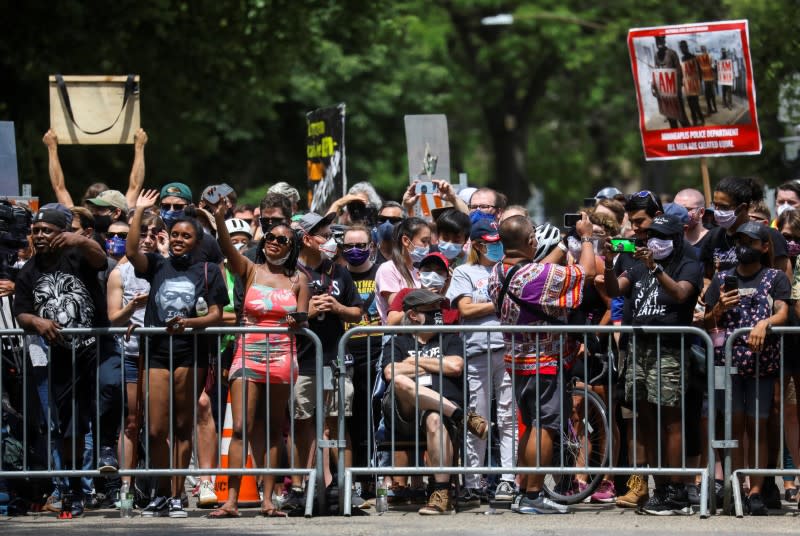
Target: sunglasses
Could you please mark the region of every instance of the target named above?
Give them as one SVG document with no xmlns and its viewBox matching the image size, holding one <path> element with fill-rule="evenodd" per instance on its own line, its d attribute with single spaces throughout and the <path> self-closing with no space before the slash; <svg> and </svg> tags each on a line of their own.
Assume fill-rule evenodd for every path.
<svg viewBox="0 0 800 536">
<path fill-rule="evenodd" d="M 368 243 L 357 243 L 347 244 L 347 243 L 342 245 L 342 247 L 344 251 L 348 251 L 354 249 L 366 249 L 370 246 L 369 245 Z"/>
<path fill-rule="evenodd" d="M 112 238 L 116 237 L 122 239 L 127 239 L 128 233 L 129 232 L 108 232 L 107 234 L 107 238 Z"/>
<path fill-rule="evenodd" d="M 468 209 L 471 211 L 479 210 L 482 211 L 487 211 L 489 210 L 496 209 L 496 205 L 482 204 L 476 204 L 474 205 L 468 205 Z"/>
<path fill-rule="evenodd" d="M 401 222 L 404 219 L 401 217 L 377 216 L 377 222 L 380 224 L 384 223 L 388 221 L 394 224 Z"/>
<path fill-rule="evenodd" d="M 148 236 L 153 239 L 157 239 L 160 229 L 153 227 L 149 228 L 145 226 L 141 226 L 140 231 L 141 237 L 144 238 Z"/>
<path fill-rule="evenodd" d="M 182 203 L 162 203 L 160 208 L 167 210 L 180 211 L 185 209 L 187 205 L 188 204 Z"/>
<path fill-rule="evenodd" d="M 250 225 L 252 224 L 253 220 L 252 218 L 247 219 L 243 218 L 238 218 L 240 219 L 247 224 Z"/>
<path fill-rule="evenodd" d="M 633 197 L 644 198 L 649 197 L 655 204 L 660 206 L 660 202 L 658 200 L 651 191 L 647 190 L 643 190 L 634 194 L 633 193 Z"/>
<path fill-rule="evenodd" d="M 289 244 L 290 240 L 288 237 L 281 235 L 276 235 L 270 232 L 264 235 L 265 242 L 275 242 L 281 246 L 285 246 Z"/>
<path fill-rule="evenodd" d="M 259 219 L 262 230 L 266 231 L 266 230 L 271 228 L 276 225 L 286 223 L 286 221 L 284 218 L 274 217 L 263 217 Z"/>
</svg>

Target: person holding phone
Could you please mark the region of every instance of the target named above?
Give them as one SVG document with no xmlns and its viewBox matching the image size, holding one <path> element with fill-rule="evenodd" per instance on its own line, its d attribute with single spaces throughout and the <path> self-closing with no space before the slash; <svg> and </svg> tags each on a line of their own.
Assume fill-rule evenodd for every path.
<svg viewBox="0 0 800 536">
<path fill-rule="evenodd" d="M 309 300 L 309 285 L 307 276 L 296 267 L 300 248 L 296 234 L 287 223 L 277 223 L 266 230 L 258 245 L 256 263 L 245 257 L 232 241 L 225 222 L 226 206 L 220 203 L 215 211 L 220 246 L 226 257 L 229 271 L 245 280 L 242 319 L 247 327 L 282 327 L 297 328 L 306 325 Z M 229 452 L 229 467 L 240 467 L 245 457 L 243 439 L 245 430 L 248 437 L 253 437 L 257 409 L 265 406 L 264 397 L 268 397 L 271 414 L 267 416 L 270 441 L 268 467 L 279 467 L 279 448 L 283 437 L 282 428 L 286 418 L 285 410 L 290 397 L 290 388 L 298 376 L 297 353 L 294 338 L 288 334 L 270 334 L 248 333 L 241 338 L 234 354 L 229 377 L 233 432 Z M 228 499 L 220 508 L 208 515 L 212 518 L 238 517 L 237 504 L 241 478 L 232 474 L 229 478 Z M 275 476 L 265 475 L 263 479 L 264 497 L 260 512 L 267 516 L 286 516 L 272 504 L 271 497 Z"/>
<path fill-rule="evenodd" d="M 771 242 L 768 228 L 760 223 L 748 222 L 736 229 L 734 237 L 737 266 L 719 273 L 712 280 L 706 293 L 706 310 L 705 321 L 707 330 L 718 326 L 726 331 L 726 339 L 735 329 L 753 326 L 748 336 L 738 337 L 732 344 L 732 363 L 726 363 L 724 347 L 715 348 L 715 365 L 736 366 L 737 374 L 732 378 L 733 398 L 733 436 L 742 439 L 747 438 L 751 447 L 750 451 L 757 453 L 757 461 L 750 460 L 749 467 L 766 468 L 769 455 L 767 421 L 771 410 L 776 378 L 779 372 L 781 345 L 780 338 L 769 333 L 770 327 L 785 325 L 789 318 L 788 302 L 791 298 L 791 286 L 784 272 L 773 267 Z M 751 475 L 749 496 L 744 504 L 751 515 L 767 515 L 768 509 L 762 496 L 765 480 L 763 476 Z M 733 449 L 733 469 L 745 468 L 744 449 Z M 724 391 L 717 391 L 717 410 L 724 412 Z"/>
</svg>

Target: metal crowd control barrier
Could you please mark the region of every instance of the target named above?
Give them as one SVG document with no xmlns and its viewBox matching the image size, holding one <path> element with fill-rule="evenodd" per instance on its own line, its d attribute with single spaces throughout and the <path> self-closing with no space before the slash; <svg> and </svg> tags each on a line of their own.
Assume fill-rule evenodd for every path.
<svg viewBox="0 0 800 536">
<path fill-rule="evenodd" d="M 419 464 L 420 435 L 418 409 L 415 418 L 416 431 L 414 437 L 415 463 L 410 467 L 377 467 L 374 463 L 365 467 L 344 467 L 343 445 L 339 446 L 338 477 L 340 512 L 350 516 L 353 475 L 395 476 L 428 475 L 432 473 L 446 473 L 451 475 L 512 473 L 526 475 L 537 474 L 554 475 L 608 475 L 697 476 L 701 477 L 700 494 L 700 516 L 704 518 L 715 511 L 716 504 L 709 500 L 709 486 L 713 483 L 714 459 L 712 444 L 715 444 L 714 419 L 708 421 L 708 462 L 705 466 L 687 467 L 686 444 L 686 373 L 681 376 L 681 462 L 679 467 L 668 467 L 663 464 L 661 428 L 662 410 L 658 409 L 657 463 L 655 467 L 643 467 L 634 448 L 629 466 L 619 466 L 613 458 L 615 418 L 612 373 L 609 367 L 606 376 L 611 407 L 607 414 L 609 418 L 605 443 L 610 459 L 608 463 L 591 466 L 586 455 L 583 464 L 573 462 L 571 466 L 566 466 L 563 442 L 558 457 L 558 465 L 543 464 L 538 449 L 536 467 L 519 467 L 516 462 L 517 445 L 515 436 L 513 448 L 512 467 L 498 467 L 492 463 L 490 450 L 489 463 L 481 467 L 465 467 L 454 459 L 452 464 L 424 467 Z M 558 335 L 562 348 L 567 336 L 579 336 L 586 347 L 589 335 L 610 336 L 617 334 L 627 334 L 631 337 L 630 346 L 632 354 L 636 356 L 637 344 L 644 337 L 656 339 L 657 359 L 661 360 L 661 342 L 663 336 L 679 337 L 681 371 L 687 371 L 690 363 L 689 342 L 692 338 L 705 346 L 705 374 L 702 387 L 709 393 L 714 393 L 713 343 L 706 331 L 694 327 L 672 326 L 631 327 L 627 326 L 494 326 L 437 325 L 424 327 L 424 331 L 435 333 L 434 337 L 450 334 L 463 335 L 473 333 L 486 334 L 500 332 L 510 336 L 512 347 L 520 342 L 515 338 L 522 334 L 535 334 L 537 353 L 540 337 L 545 334 Z M 339 437 L 343 437 L 345 426 L 344 401 L 346 368 L 344 358 L 350 340 L 356 335 L 383 335 L 385 340 L 388 336 L 409 335 L 422 331 L 419 326 L 355 327 L 346 332 L 339 342 Z M 372 398 L 365 401 L 354 401 L 354 405 L 366 402 L 368 409 L 368 444 L 369 459 L 373 459 L 372 430 Z M 560 388 L 560 428 L 564 430 L 565 420 L 563 398 L 564 380 Z M 635 417 L 642 402 L 636 400 L 636 386 L 634 382 L 632 410 Z M 588 404 L 584 404 L 584 414 L 578 417 L 577 425 L 588 422 Z M 392 426 L 391 451 L 395 450 L 394 408 L 391 415 Z M 462 429 L 462 453 L 466 453 L 466 422 Z M 559 361 L 559 377 L 565 378 L 563 352 Z M 714 396 L 708 396 L 709 416 L 714 414 Z M 637 441 L 638 427 L 634 416 L 633 443 Z M 464 396 L 467 397 L 466 365 L 463 377 Z M 415 390 L 415 407 L 419 409 L 419 385 Z M 690 409 L 690 416 L 698 415 L 697 429 L 699 429 L 699 410 Z M 368 366 L 372 364 L 369 341 L 367 345 Z M 588 362 L 584 361 L 584 378 L 588 378 Z M 466 354 L 466 340 L 462 338 L 462 356 Z M 585 383 L 581 391 L 585 399 L 589 388 Z M 512 396 L 512 411 L 516 416 L 516 399 Z M 636 359 L 628 359 L 633 365 L 634 376 L 636 371 Z M 660 366 L 658 370 L 658 385 L 662 386 Z M 588 438 L 587 426 L 583 426 L 584 438 Z M 540 408 L 536 402 L 536 415 L 538 420 Z M 511 381 L 513 386 L 516 373 L 511 373 Z M 440 399 L 439 411 L 442 415 L 443 404 Z M 486 356 L 487 361 L 491 361 L 491 350 Z M 384 362 L 393 358 L 383 355 Z M 658 401 L 660 406 L 661 392 L 659 388 Z M 468 410 L 462 399 L 462 409 Z M 537 400 L 539 394 L 537 381 Z M 440 444 L 440 453 L 444 445 Z"/>
<path fill-rule="evenodd" d="M 741 442 L 743 438 L 734 438 L 733 423 L 733 390 L 732 379 L 739 371 L 731 365 L 734 340 L 749 333 L 752 328 L 738 328 L 725 340 L 725 365 L 717 367 L 720 375 L 724 375 L 724 427 L 725 443 L 723 468 L 725 485 L 725 495 L 724 512 L 730 512 L 732 498 L 735 516 L 741 518 L 744 514 L 742 492 L 740 478 L 746 476 L 758 476 L 766 478 L 785 477 L 800 477 L 800 466 L 796 465 L 796 469 L 786 469 L 784 465 L 785 431 L 786 377 L 785 348 L 785 335 L 800 335 L 800 327 L 773 327 L 769 330 L 771 334 L 780 336 L 780 363 L 778 376 L 774 378 L 779 384 L 780 401 L 779 408 L 779 441 L 776 468 L 759 467 L 760 439 L 759 421 L 760 399 L 759 392 L 760 384 L 756 383 L 755 411 L 756 421 L 755 437 L 750 440 L 748 448 L 754 450 L 755 467 L 743 467 L 733 468 L 732 449 L 744 448 Z M 756 359 L 756 378 L 760 375 L 760 360 Z M 796 457 L 796 452 L 790 452 L 792 457 Z M 777 446 L 767 444 L 774 450 Z M 771 406 L 770 411 L 775 410 Z M 800 387 L 795 385 L 796 390 Z"/>
<path fill-rule="evenodd" d="M 72 455 L 71 468 L 61 467 L 60 449 L 54 448 L 54 439 L 59 439 L 53 427 L 52 378 L 52 349 L 45 344 L 37 334 L 27 333 L 20 329 L 3 329 L 0 333 L 0 399 L 14 405 L 9 392 L 17 389 L 6 389 L 5 369 L 16 370 L 22 386 L 12 394 L 20 398 L 22 457 L 22 470 L 0 469 L 0 479 L 94 477 L 110 475 L 95 468 L 79 468 L 81 457 Z M 148 429 L 149 413 L 164 408 L 152 408 L 145 402 L 140 430 L 144 429 L 145 461 L 143 468 L 126 468 L 125 449 L 119 459 L 120 469 L 113 474 L 123 477 L 246 475 L 271 475 L 275 476 L 298 475 L 308 478 L 305 517 L 311 517 L 314 496 L 323 512 L 325 504 L 325 490 L 322 467 L 322 446 L 318 445 L 315 468 L 306 468 L 304 462 L 295 463 L 294 448 L 289 448 L 290 467 L 245 467 L 247 455 L 243 456 L 242 467 L 221 468 L 220 447 L 223 441 L 221 429 L 224 418 L 223 402 L 218 395 L 217 450 L 216 467 L 177 469 L 174 465 L 174 456 L 170 455 L 169 468 L 151 468 Z M 220 327 L 203 330 L 186 330 L 182 335 L 205 336 L 216 339 L 217 345 L 208 344 L 220 363 L 220 342 L 223 335 L 265 334 L 279 334 L 309 337 L 315 348 L 317 377 L 322 378 L 322 345 L 316 334 L 308 329 L 292 330 L 281 328 Z M 90 359 L 96 367 L 91 434 L 98 439 L 102 433 L 100 404 L 95 402 L 100 399 L 100 366 L 107 361 L 100 354 L 100 345 L 95 340 L 92 359 L 85 354 L 78 358 L 75 344 L 71 343 L 71 376 L 70 380 L 71 402 L 70 415 L 75 415 L 77 382 L 86 371 L 81 360 Z M 29 458 L 32 421 L 41 418 L 46 429 L 46 467 L 36 467 Z M 60 334 L 66 338 L 80 336 L 124 336 L 127 328 L 107 328 L 85 329 L 70 328 L 60 330 Z M 114 435 L 125 429 L 125 375 L 124 352 L 117 352 L 120 368 L 119 383 L 123 414 L 113 419 L 120 424 Z M 46 379 L 47 402 L 37 401 L 39 405 L 48 405 L 41 415 L 36 415 L 28 409 L 36 406 L 31 399 L 31 390 L 42 385 Z M 193 450 L 197 450 L 197 400 L 204 387 L 193 374 Z M 174 446 L 173 372 L 170 372 L 169 415 L 169 443 Z M 31 352 L 35 346 L 44 346 L 44 354 L 37 355 L 39 365 L 46 364 L 47 378 L 32 365 Z M 324 405 L 318 404 L 315 413 L 315 428 L 317 437 L 323 437 Z M 133 335 L 144 338 L 156 335 L 167 335 L 165 328 L 138 328 Z M 294 438 L 294 383 L 290 383 L 290 437 Z M 61 432 L 71 431 L 71 452 L 76 452 L 77 422 L 72 418 L 71 429 Z M 221 395 L 223 377 L 221 367 L 217 366 L 214 389 Z M 141 344 L 145 371 L 150 369 L 149 344 Z M 269 381 L 267 377 L 265 403 L 265 415 L 269 416 Z M 0 429 L 7 433 L 9 426 L 4 414 L 0 412 Z M 317 400 L 323 400 L 323 383 L 318 381 L 316 385 Z M 100 458 L 100 441 L 94 440 L 95 460 Z M 265 426 L 266 431 L 265 444 L 268 452 L 270 441 L 269 426 Z M 0 441 L 0 460 L 4 458 L 4 443 Z M 243 435 L 243 445 L 249 445 L 245 427 Z M 245 402 L 249 382 L 245 381 L 243 386 Z M 39 386 L 31 386 L 34 375 L 40 381 Z M 195 344 L 193 362 L 196 366 L 198 357 Z M 169 363 L 175 358 L 170 344 Z M 271 409 L 286 412 L 285 407 Z M 32 395 L 41 394 L 37 388 Z M 144 392 L 144 399 L 148 398 L 149 392 Z M 243 365 L 246 374 L 246 359 Z"/>
</svg>

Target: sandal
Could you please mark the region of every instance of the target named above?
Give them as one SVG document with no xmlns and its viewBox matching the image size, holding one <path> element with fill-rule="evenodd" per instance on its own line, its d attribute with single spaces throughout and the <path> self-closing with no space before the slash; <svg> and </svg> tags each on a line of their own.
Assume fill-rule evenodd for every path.
<svg viewBox="0 0 800 536">
<path fill-rule="evenodd" d="M 236 518 L 241 517 L 237 511 L 232 511 L 221 508 L 218 508 L 208 514 L 207 518 L 215 519 Z"/>
<path fill-rule="evenodd" d="M 276 508 L 269 508 L 260 510 L 260 515 L 264 517 L 273 518 L 284 518 L 289 517 L 287 513 Z"/>
</svg>

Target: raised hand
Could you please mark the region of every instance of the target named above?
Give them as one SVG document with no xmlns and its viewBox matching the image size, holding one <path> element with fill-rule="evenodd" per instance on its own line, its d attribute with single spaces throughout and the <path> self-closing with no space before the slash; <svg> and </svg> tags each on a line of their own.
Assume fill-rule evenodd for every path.
<svg viewBox="0 0 800 536">
<path fill-rule="evenodd" d="M 137 209 L 146 209 L 154 206 L 159 198 L 159 194 L 157 190 L 143 190 L 139 195 L 137 199 L 136 206 Z"/>
</svg>

